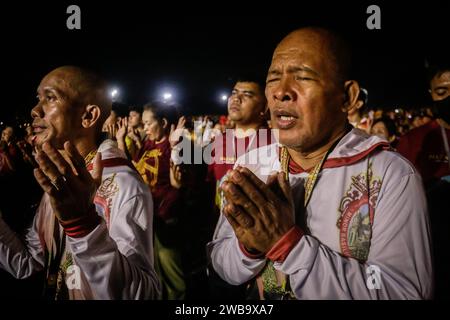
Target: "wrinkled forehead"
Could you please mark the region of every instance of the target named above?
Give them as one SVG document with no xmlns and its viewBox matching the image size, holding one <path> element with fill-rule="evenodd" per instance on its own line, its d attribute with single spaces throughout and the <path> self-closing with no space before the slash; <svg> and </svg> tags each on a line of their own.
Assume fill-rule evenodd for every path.
<svg viewBox="0 0 450 320">
<path fill-rule="evenodd" d="M 45 90 L 55 90 L 63 94 L 68 95 L 72 95 L 76 93 L 74 89 L 75 85 L 75 79 L 74 75 L 63 71 L 56 70 L 51 72 L 44 77 L 41 82 L 38 88 L 39 93 Z"/>
<path fill-rule="evenodd" d="M 284 40 L 278 45 L 274 52 L 272 59 L 271 68 L 282 69 L 292 67 L 306 66 L 318 72 L 322 72 L 334 67 L 334 63 L 335 59 L 332 55 L 328 45 L 320 38 L 315 39 L 310 37 L 299 37 Z"/>
</svg>

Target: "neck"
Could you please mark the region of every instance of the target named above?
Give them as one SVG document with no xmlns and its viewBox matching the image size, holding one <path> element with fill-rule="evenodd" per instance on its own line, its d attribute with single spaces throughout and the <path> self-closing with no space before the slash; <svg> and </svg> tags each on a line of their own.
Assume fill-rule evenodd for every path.
<svg viewBox="0 0 450 320">
<path fill-rule="evenodd" d="M 91 151 L 96 150 L 98 149 L 98 145 L 96 143 L 92 142 L 86 143 L 88 142 L 82 141 L 84 142 L 79 142 L 75 141 L 74 143 L 75 147 L 80 154 L 83 158 L 84 159 Z M 72 162 L 68 155 L 65 153 L 64 148 L 63 150 L 59 150 L 62 155 L 71 166 L 76 172 L 76 170 L 73 166 Z"/>
<path fill-rule="evenodd" d="M 97 144 L 92 142 L 93 143 L 75 143 L 75 146 L 78 151 L 83 158 L 84 158 L 92 151 L 97 149 L 98 148 Z"/>
<path fill-rule="evenodd" d="M 361 118 L 358 113 L 354 113 L 356 114 L 348 115 L 348 121 L 353 124 L 355 123 L 359 123 L 361 120 Z"/>
<path fill-rule="evenodd" d="M 241 138 L 251 135 L 253 133 L 261 127 L 261 124 L 257 123 L 244 124 L 240 123 L 236 123 L 235 130 L 234 130 L 236 137 Z"/>
<path fill-rule="evenodd" d="M 346 130 L 345 128 L 335 134 L 323 145 L 315 149 L 314 151 L 306 152 L 288 148 L 289 155 L 293 160 L 295 162 L 299 165 L 304 169 L 307 170 L 317 165 L 336 141 L 345 135 Z"/>
</svg>

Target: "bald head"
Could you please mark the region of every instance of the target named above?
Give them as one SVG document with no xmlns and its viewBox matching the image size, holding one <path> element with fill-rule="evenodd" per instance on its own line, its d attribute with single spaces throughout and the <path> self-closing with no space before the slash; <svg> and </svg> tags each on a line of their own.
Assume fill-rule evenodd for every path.
<svg viewBox="0 0 450 320">
<path fill-rule="evenodd" d="M 291 33 L 283 39 L 274 51 L 266 82 L 266 95 L 274 129 L 279 129 L 279 142 L 302 154 L 306 154 L 318 151 L 344 132 L 347 122 L 347 113 L 355 103 L 359 92 L 359 86 L 357 81 L 350 79 L 349 71 L 350 61 L 347 46 L 339 37 L 330 31 L 318 28 L 302 28 Z"/>
<path fill-rule="evenodd" d="M 44 77 L 43 81 L 50 78 L 57 82 L 61 82 L 68 91 L 74 104 L 73 107 L 78 108 L 82 108 L 88 105 L 97 105 L 101 111 L 101 115 L 99 121 L 99 127 L 101 128 L 104 122 L 108 117 L 111 111 L 111 101 L 109 97 L 107 83 L 101 76 L 89 70 L 74 66 L 64 66 L 53 70 Z"/>
<path fill-rule="evenodd" d="M 106 82 L 98 75 L 90 71 L 75 66 L 65 66 L 53 70 L 43 78 L 37 90 L 39 102 L 31 111 L 36 145 L 42 145 L 47 140 L 59 149 L 63 149 L 64 141 L 74 141 L 81 149 L 88 148 L 92 149 L 94 144 L 98 144 L 101 139 L 102 125 L 109 115 L 111 110 L 111 102 L 108 95 Z"/>
<path fill-rule="evenodd" d="M 297 29 L 286 36 L 278 45 L 274 53 L 274 56 L 280 52 L 293 51 L 298 51 L 300 55 L 306 52 L 310 54 L 321 53 L 319 54 L 326 58 L 321 62 L 324 68 L 334 73 L 337 81 L 341 82 L 350 79 L 351 59 L 351 51 L 348 45 L 341 37 L 329 30 L 316 27 L 307 27 L 305 28 Z"/>
</svg>

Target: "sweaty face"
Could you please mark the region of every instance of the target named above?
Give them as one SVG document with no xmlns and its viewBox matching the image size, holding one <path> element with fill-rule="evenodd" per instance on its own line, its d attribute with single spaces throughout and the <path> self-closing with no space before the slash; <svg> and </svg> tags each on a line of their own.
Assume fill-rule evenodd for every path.
<svg viewBox="0 0 450 320">
<path fill-rule="evenodd" d="M 48 141 L 54 145 L 57 149 L 63 149 L 63 145 L 65 141 L 77 138 L 82 128 L 81 124 L 82 120 L 81 109 L 76 106 L 76 95 L 70 85 L 70 73 L 63 71 L 53 71 L 42 80 L 37 90 L 38 104 L 31 110 L 31 115 L 33 119 L 33 133 L 35 137 L 34 143 L 39 146 Z"/>
<path fill-rule="evenodd" d="M 153 112 L 149 110 L 147 110 L 143 112 L 142 116 L 142 120 L 144 124 L 144 128 L 145 132 L 149 138 L 149 139 L 154 141 L 158 141 L 162 139 L 164 135 L 164 129 L 161 123 L 155 117 Z"/>
<path fill-rule="evenodd" d="M 262 92 L 257 83 L 249 82 L 237 82 L 232 91 L 231 95 L 228 100 L 228 108 L 229 118 L 236 123 L 246 124 L 259 122 L 261 118 L 260 113 L 264 111 L 265 107 L 265 99 Z"/>
<path fill-rule="evenodd" d="M 433 101 L 439 101 L 444 99 L 450 95 L 450 71 L 446 71 L 441 74 L 436 75 L 431 81 L 431 88 L 430 88 Z"/>
<path fill-rule="evenodd" d="M 141 124 L 142 119 L 141 118 L 141 114 L 138 112 L 134 111 L 130 111 L 129 114 L 128 123 L 130 127 L 136 128 L 140 126 Z"/>
<path fill-rule="evenodd" d="M 279 129 L 279 139 L 282 144 L 301 151 L 312 151 L 316 148 L 327 143 L 331 136 L 345 124 L 347 115 L 342 109 L 344 101 L 344 86 L 338 80 L 335 66 L 330 56 L 329 50 L 321 37 L 313 33 L 303 32 L 285 39 L 275 50 L 268 73 L 265 90 L 272 121 L 273 129 Z"/>
</svg>

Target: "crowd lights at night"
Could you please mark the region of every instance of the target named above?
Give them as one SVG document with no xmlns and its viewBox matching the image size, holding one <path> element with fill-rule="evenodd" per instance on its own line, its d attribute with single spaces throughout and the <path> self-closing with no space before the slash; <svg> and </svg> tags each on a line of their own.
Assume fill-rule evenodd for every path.
<svg viewBox="0 0 450 320">
<path fill-rule="evenodd" d="M 117 98 L 119 94 L 119 90 L 117 88 L 113 88 L 112 90 L 111 88 L 110 95 L 113 100 Z"/>
<path fill-rule="evenodd" d="M 172 100 L 173 96 L 171 92 L 166 91 L 166 93 L 165 91 L 162 95 L 164 101 L 168 101 Z"/>
<path fill-rule="evenodd" d="M 168 103 L 168 102 L 172 102 L 179 98 L 176 92 L 177 91 L 172 88 L 166 88 L 164 89 L 159 91 L 158 95 L 159 99 L 162 99 L 162 101 Z M 122 92 L 116 87 L 114 87 L 110 89 L 109 94 L 113 101 L 119 100 L 119 96 L 122 96 Z M 229 95 L 225 92 L 227 91 L 223 91 L 218 94 L 217 98 L 219 103 L 225 103 L 229 100 Z"/>
</svg>

